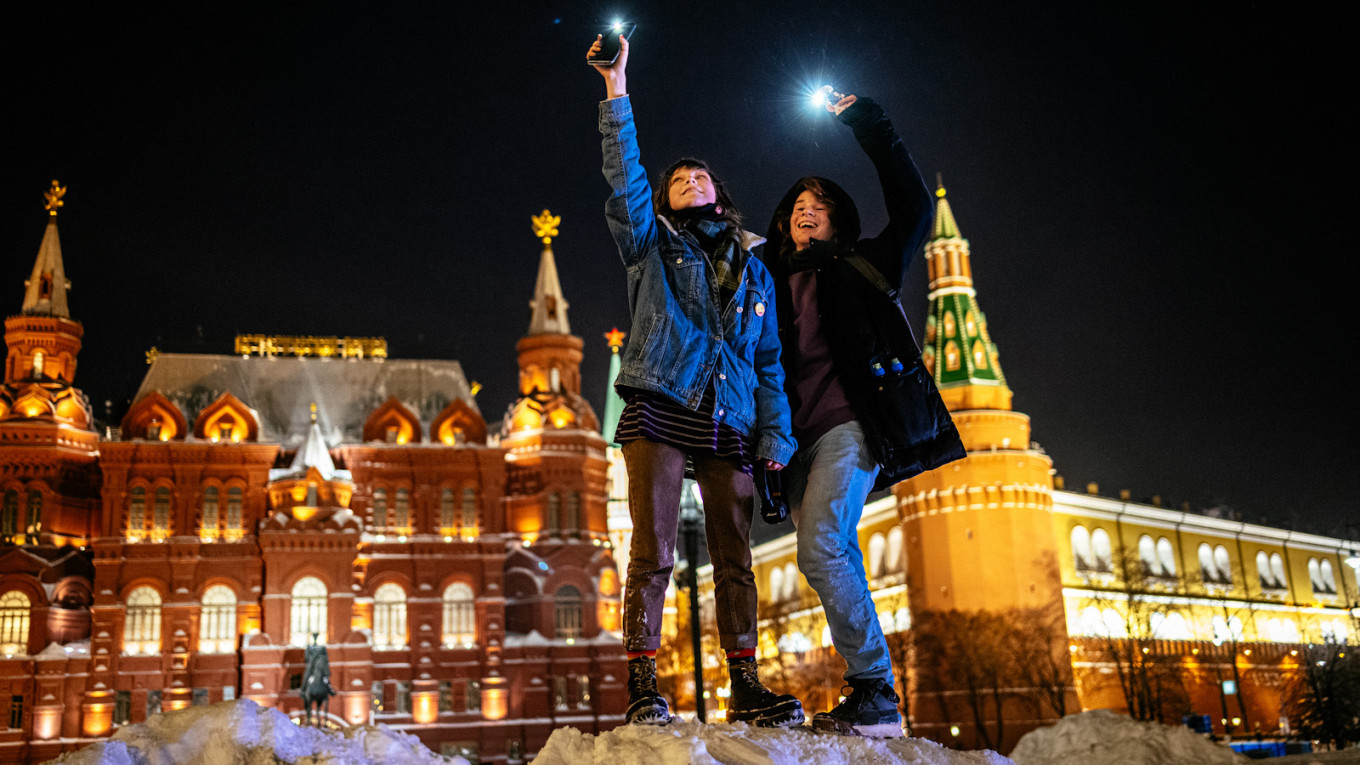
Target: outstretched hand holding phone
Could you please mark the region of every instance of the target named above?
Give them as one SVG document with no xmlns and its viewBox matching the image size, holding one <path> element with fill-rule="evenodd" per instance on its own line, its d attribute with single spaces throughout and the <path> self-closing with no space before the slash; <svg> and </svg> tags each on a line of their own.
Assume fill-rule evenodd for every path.
<svg viewBox="0 0 1360 765">
<path fill-rule="evenodd" d="M 614 99 L 627 94 L 626 83 L 626 66 L 629 54 L 629 44 L 625 36 L 619 34 L 620 53 L 610 65 L 597 64 L 593 66 L 605 80 L 608 99 Z M 592 45 L 587 54 L 587 60 L 595 58 L 603 46 L 603 35 L 597 35 L 597 39 Z"/>
</svg>

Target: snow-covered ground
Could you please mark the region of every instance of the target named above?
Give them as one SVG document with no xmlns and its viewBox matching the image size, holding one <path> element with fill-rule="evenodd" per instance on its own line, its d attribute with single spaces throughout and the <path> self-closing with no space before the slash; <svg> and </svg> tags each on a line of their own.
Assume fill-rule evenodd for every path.
<svg viewBox="0 0 1360 765">
<path fill-rule="evenodd" d="M 815 733 L 801 729 L 788 730 L 750 727 L 743 723 L 710 725 L 678 721 L 666 726 L 625 726 L 597 735 L 584 734 L 570 727 L 554 730 L 533 765 L 847 765 L 1003 765 L 1011 761 L 992 751 L 954 751 L 924 739 L 876 740 Z"/>
<path fill-rule="evenodd" d="M 1095 710 L 1068 716 L 1053 726 L 1035 730 L 1023 736 L 1010 756 L 1017 765 L 1178 765 L 1182 763 L 1197 765 L 1241 765 L 1254 761 L 1183 727 L 1173 727 L 1150 722 L 1141 722 L 1107 710 Z M 1345 763 L 1360 763 L 1360 750 L 1298 755 L 1263 760 L 1272 765 L 1301 765 Z"/>
<path fill-rule="evenodd" d="M 250 700 L 239 700 L 202 707 L 194 707 L 154 716 L 145 723 L 120 728 L 109 741 L 97 743 L 53 760 L 48 765 L 318 765 L 469 765 L 464 758 L 445 758 L 430 751 L 413 736 L 381 726 L 355 726 L 339 734 L 296 725 L 279 710 L 260 706 Z"/>
</svg>

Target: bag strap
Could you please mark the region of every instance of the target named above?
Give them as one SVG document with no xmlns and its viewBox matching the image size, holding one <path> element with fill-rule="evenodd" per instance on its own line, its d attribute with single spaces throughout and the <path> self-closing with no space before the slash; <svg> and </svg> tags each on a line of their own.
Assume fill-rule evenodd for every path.
<svg viewBox="0 0 1360 765">
<path fill-rule="evenodd" d="M 888 296 L 890 300 L 898 301 L 898 290 L 890 285 L 880 271 L 871 264 L 863 256 L 853 253 L 842 256 L 844 260 L 860 272 L 871 285 Z"/>
</svg>

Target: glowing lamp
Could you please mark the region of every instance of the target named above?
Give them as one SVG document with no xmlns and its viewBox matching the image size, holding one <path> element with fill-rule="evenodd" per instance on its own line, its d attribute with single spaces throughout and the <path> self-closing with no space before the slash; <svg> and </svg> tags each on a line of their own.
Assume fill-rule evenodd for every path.
<svg viewBox="0 0 1360 765">
<path fill-rule="evenodd" d="M 112 729 L 112 716 L 115 704 L 105 701 L 90 701 L 82 704 L 82 731 L 86 737 L 98 737 L 106 735 Z M 103 699 L 109 696 L 109 692 L 92 692 L 91 696 Z"/>
<path fill-rule="evenodd" d="M 344 714 L 346 721 L 352 725 L 357 725 L 367 722 L 370 706 L 370 699 L 366 693 L 346 693 L 344 700 Z"/>
<path fill-rule="evenodd" d="M 62 710 L 62 706 L 46 706 L 44 707 L 35 707 L 33 711 L 33 727 L 34 737 L 41 740 L 55 739 L 60 733 Z"/>
<path fill-rule="evenodd" d="M 486 678 L 483 682 L 481 691 L 482 701 L 482 711 L 484 719 L 493 720 L 504 719 L 508 712 L 508 691 L 506 678 L 501 677 Z"/>
<path fill-rule="evenodd" d="M 431 723 L 436 721 L 438 713 L 438 690 L 414 691 L 411 694 L 412 715 L 415 722 L 420 723 Z"/>
<path fill-rule="evenodd" d="M 950 725 L 950 732 L 951 736 L 956 737 L 960 736 L 960 727 L 957 725 Z"/>
<path fill-rule="evenodd" d="M 623 21 L 616 19 L 612 23 L 612 28 L 614 32 L 618 33 L 622 32 L 623 26 Z"/>
</svg>

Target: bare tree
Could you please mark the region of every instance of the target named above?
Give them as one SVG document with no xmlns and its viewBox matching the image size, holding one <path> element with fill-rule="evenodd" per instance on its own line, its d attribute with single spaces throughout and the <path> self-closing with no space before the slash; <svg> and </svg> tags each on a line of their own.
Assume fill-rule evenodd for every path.
<svg viewBox="0 0 1360 765">
<path fill-rule="evenodd" d="M 1042 717 L 1044 708 L 1048 708 L 1057 719 L 1066 715 L 1068 695 L 1073 692 L 1073 679 L 1065 612 L 1062 603 L 1056 602 L 1045 608 L 1011 609 L 1004 617 L 1012 632 L 1007 642 L 1014 674 L 1020 686 L 1032 690 L 1022 695 L 1022 700 L 1033 712 L 1034 717 Z"/>
<path fill-rule="evenodd" d="M 1100 660 L 1112 669 L 1130 716 L 1135 719 L 1174 722 L 1190 707 L 1179 668 L 1178 657 L 1166 651 L 1158 633 L 1174 613 L 1184 620 L 1183 607 L 1174 604 L 1185 595 L 1178 580 L 1152 576 L 1133 551 L 1120 549 L 1105 564 L 1106 570 L 1089 573 L 1091 594 L 1087 599 L 1087 608 L 1095 608 L 1100 615 L 1100 625 L 1091 641 Z M 1085 678 L 1088 682 L 1098 682 L 1096 675 L 1088 672 Z"/>
<path fill-rule="evenodd" d="M 1015 683 L 1014 663 L 1006 644 L 1014 638 L 1005 615 L 983 611 L 950 611 L 924 611 L 916 615 L 912 630 L 915 654 L 931 658 L 917 664 L 917 676 L 922 692 L 934 695 L 946 719 L 961 719 L 965 714 L 971 717 L 985 749 L 995 749 L 1003 742 L 1005 727 L 1005 701 Z M 965 708 L 962 715 L 951 701 L 961 699 Z"/>
<path fill-rule="evenodd" d="M 1326 742 L 1338 750 L 1360 742 L 1360 661 L 1355 650 L 1344 641 L 1307 644 L 1300 652 L 1300 667 L 1286 691 L 1285 707 L 1299 733 L 1309 738 Z"/>
</svg>

